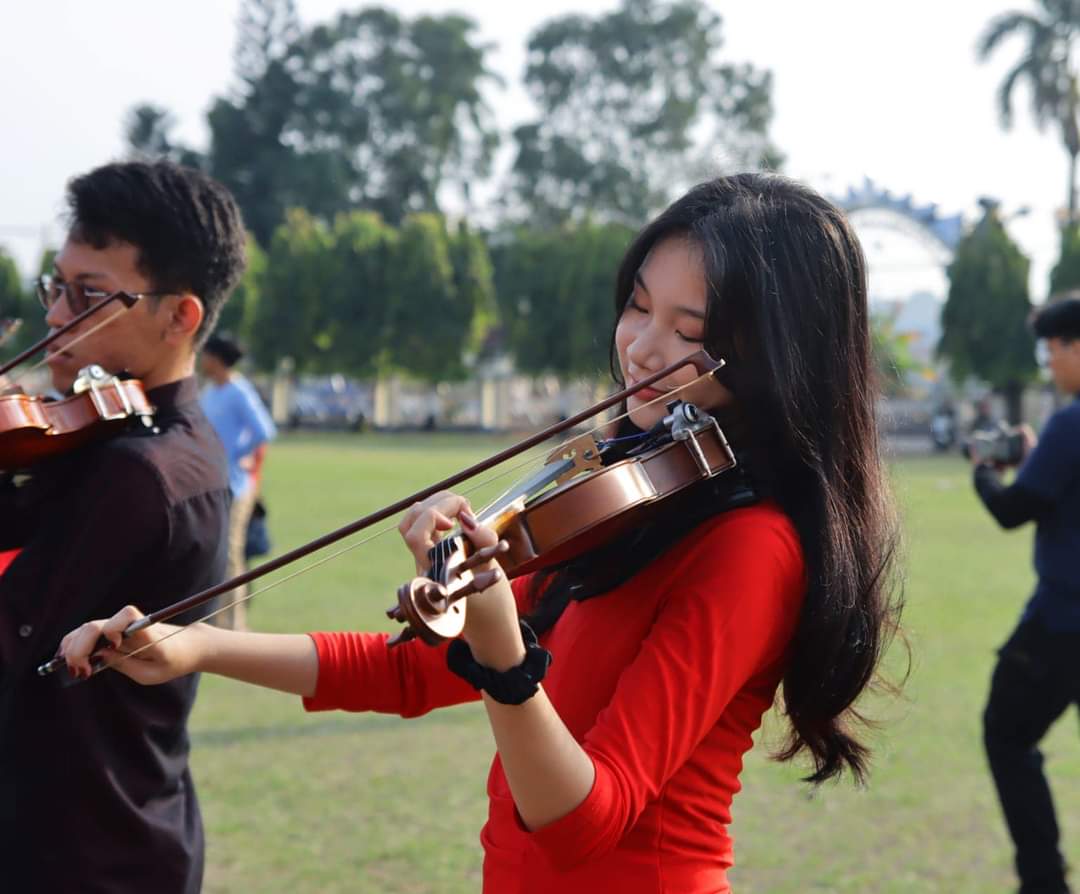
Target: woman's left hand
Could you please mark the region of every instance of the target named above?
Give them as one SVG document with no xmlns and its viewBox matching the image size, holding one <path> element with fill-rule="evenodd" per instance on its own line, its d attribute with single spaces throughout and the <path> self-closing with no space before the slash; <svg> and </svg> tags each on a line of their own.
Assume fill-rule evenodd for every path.
<svg viewBox="0 0 1080 894">
<path fill-rule="evenodd" d="M 500 671 L 519 665 L 525 656 L 514 598 L 508 582 L 495 560 L 473 568 L 474 573 L 498 570 L 499 577 L 494 584 L 482 591 L 468 596 L 465 627 L 462 636 L 468 643 L 476 660 L 484 665 Z M 478 523 L 466 498 L 445 490 L 411 506 L 397 528 L 415 559 L 418 573 L 423 574 L 429 570 L 428 553 L 437 541 L 458 522 L 465 535 L 476 549 L 493 546 L 498 542 L 498 535 L 491 529 Z"/>
</svg>

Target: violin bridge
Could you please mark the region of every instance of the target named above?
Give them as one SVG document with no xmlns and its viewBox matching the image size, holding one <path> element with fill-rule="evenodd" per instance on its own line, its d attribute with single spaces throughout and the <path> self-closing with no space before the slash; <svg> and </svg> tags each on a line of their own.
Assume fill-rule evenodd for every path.
<svg viewBox="0 0 1080 894">
<path fill-rule="evenodd" d="M 568 441 L 547 456 L 545 464 L 568 461 L 572 464 L 555 479 L 557 484 L 562 484 L 566 481 L 582 473 L 602 468 L 601 451 L 594 434 L 588 433 Z"/>
</svg>

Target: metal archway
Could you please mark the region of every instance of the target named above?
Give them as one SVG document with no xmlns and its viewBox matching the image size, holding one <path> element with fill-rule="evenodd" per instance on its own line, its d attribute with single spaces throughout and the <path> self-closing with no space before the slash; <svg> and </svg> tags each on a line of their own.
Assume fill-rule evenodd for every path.
<svg viewBox="0 0 1080 894">
<path fill-rule="evenodd" d="M 948 216 L 940 215 L 937 204 L 917 205 L 910 195 L 895 196 L 889 190 L 878 187 L 868 177 L 860 188 L 850 187 L 845 196 L 833 198 L 833 202 L 846 211 L 855 227 L 870 225 L 877 228 L 888 229 L 919 241 L 937 263 L 944 267 L 950 263 L 963 233 L 963 218 L 959 214 Z"/>
</svg>

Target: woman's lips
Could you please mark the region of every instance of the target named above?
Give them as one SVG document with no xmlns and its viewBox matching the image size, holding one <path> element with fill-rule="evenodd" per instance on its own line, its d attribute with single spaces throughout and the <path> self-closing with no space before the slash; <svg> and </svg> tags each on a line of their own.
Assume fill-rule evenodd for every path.
<svg viewBox="0 0 1080 894">
<path fill-rule="evenodd" d="M 667 392 L 650 387 L 646 387 L 639 390 L 632 396 L 643 402 L 648 402 L 663 397 Z"/>
</svg>

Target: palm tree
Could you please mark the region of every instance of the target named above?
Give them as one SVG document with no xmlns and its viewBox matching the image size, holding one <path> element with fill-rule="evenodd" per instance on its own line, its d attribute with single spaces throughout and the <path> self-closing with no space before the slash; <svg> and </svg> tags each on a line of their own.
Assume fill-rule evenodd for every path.
<svg viewBox="0 0 1080 894">
<path fill-rule="evenodd" d="M 1040 130 L 1050 123 L 1058 125 L 1069 157 L 1068 198 L 1069 223 L 1076 221 L 1077 199 L 1076 180 L 1077 160 L 1080 155 L 1080 129 L 1078 125 L 1078 74 L 1073 55 L 1073 43 L 1080 35 L 1080 0 L 1038 0 L 1038 13 L 1011 11 L 993 18 L 980 37 L 977 49 L 979 59 L 985 62 L 1004 39 L 1013 35 L 1023 35 L 1027 44 L 1024 54 L 1006 76 L 999 87 L 998 98 L 1003 126 L 1007 129 L 1012 125 L 1012 95 L 1015 86 L 1023 80 L 1031 91 L 1033 115 Z"/>
</svg>

